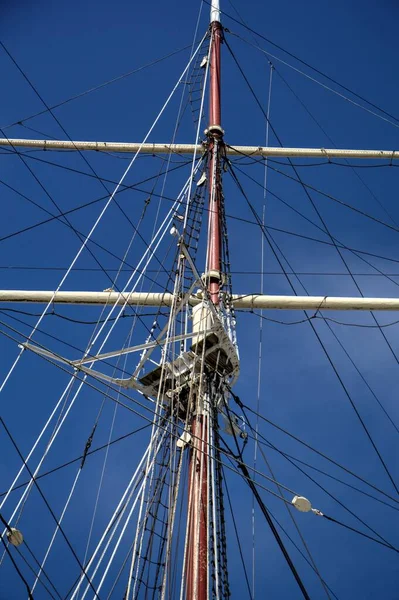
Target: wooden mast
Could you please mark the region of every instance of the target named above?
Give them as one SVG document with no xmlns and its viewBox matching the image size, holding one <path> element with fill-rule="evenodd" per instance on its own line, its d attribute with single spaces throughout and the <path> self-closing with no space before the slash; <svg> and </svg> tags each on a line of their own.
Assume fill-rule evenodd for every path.
<svg viewBox="0 0 399 600">
<path fill-rule="evenodd" d="M 209 405 L 211 401 L 202 381 L 195 402 L 195 413 L 191 422 L 192 442 L 189 470 L 189 482 L 188 507 L 189 531 L 186 573 L 186 600 L 207 600 L 209 596 L 209 508 L 208 493 L 209 489 L 208 448 L 209 427 L 213 425 L 210 416 Z M 221 277 L 221 239 L 220 216 L 221 183 L 220 174 L 220 150 L 223 134 L 221 127 L 220 84 L 221 65 L 220 60 L 220 49 L 223 32 L 220 20 L 219 0 L 212 0 L 211 12 L 210 93 L 209 124 L 207 132 L 210 153 L 208 176 L 209 210 L 207 251 L 207 260 L 205 278 L 212 303 L 217 308 L 219 304 L 219 296 Z"/>
</svg>

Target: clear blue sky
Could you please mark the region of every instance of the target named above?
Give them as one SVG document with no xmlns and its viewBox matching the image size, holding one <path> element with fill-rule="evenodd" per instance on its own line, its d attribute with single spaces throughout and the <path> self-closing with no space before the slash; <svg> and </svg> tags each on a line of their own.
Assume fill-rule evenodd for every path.
<svg viewBox="0 0 399 600">
<path fill-rule="evenodd" d="M 191 44 L 201 2 L 108 2 L 87 0 L 56 3 L 40 0 L 34 3 L 3 1 L 0 38 L 49 106 Z M 250 27 L 398 118 L 397 38 L 398 8 L 394 1 L 269 2 L 234 0 L 233 4 Z M 287 326 L 263 321 L 261 413 L 394 497 L 398 498 L 308 323 Z M 274 59 L 271 121 L 284 146 L 325 147 L 360 148 L 399 149 L 399 122 L 377 111 L 258 37 L 259 46 L 384 118 L 378 118 Z M 141 141 L 184 67 L 189 55 L 187 51 L 56 109 L 55 114 L 73 140 Z M 2 239 L 46 218 L 45 212 L 0 183 L 1 202 L 0 257 L 1 289 L 55 289 L 80 245 L 74 233 L 57 221 Z M 331 523 L 298 512 L 298 522 L 323 577 L 340 600 L 358 599 L 399 599 L 398 554 Z M 391 259 L 360 255 L 391 278 L 374 275 L 378 272 L 348 250 L 343 254 L 365 296 L 397 296 L 399 276 L 398 234 L 313 192 L 311 196 L 334 237 L 347 246 Z M 69 377 L 35 356 L 26 353 L 0 396 L 0 413 L 11 429 L 22 452 L 26 455 Z M 396 168 L 352 168 L 327 164 L 299 169 L 302 180 L 389 224 L 399 223 Z M 398 325 L 384 328 L 392 352 L 378 329 L 330 325 L 395 423 L 399 423 L 397 396 L 399 369 Z M 342 274 L 346 269 L 334 248 L 285 233 L 271 231 L 294 271 L 319 274 L 299 276 L 311 295 L 360 295 L 351 278 Z M 315 319 L 316 328 L 392 474 L 398 484 L 397 434 L 323 321 Z M 228 220 L 234 292 L 245 293 L 260 291 L 261 235 L 252 214 L 229 177 L 225 176 L 226 212 L 253 223 Z M 222 117 L 226 143 L 260 145 L 265 142 L 265 120 L 227 50 L 223 47 Z M 88 173 L 88 167 L 78 155 L 30 153 L 27 163 L 62 211 L 69 210 L 106 194 L 103 187 L 94 179 L 34 160 L 39 158 Z M 301 598 L 300 593 L 263 518 L 256 510 L 256 598 Z M 16 123 L 43 109 L 43 105 L 0 47 L 0 71 L 2 78 L 0 125 L 9 137 L 44 137 Z M 399 547 L 398 512 L 318 473 L 308 471 L 320 484 L 394 546 Z M 146 443 L 148 430 L 111 449 L 94 533 L 98 535 Z M 79 455 L 82 451 L 101 403 L 102 396 L 86 388 L 44 466 L 47 470 Z M 82 559 L 104 455 L 90 458 L 64 522 L 67 534 Z M 280 456 L 267 450 L 276 479 L 307 497 L 323 512 L 373 536 L 358 520 Z M 259 346 L 259 318 L 241 313 L 237 316 L 242 370 L 235 391 L 247 405 L 256 408 Z M 253 34 L 225 15 L 222 23 L 232 32 L 226 37 L 265 109 L 270 69 L 264 55 L 232 34 L 254 43 Z M 53 525 L 37 491 L 32 492 L 19 525 L 38 558 L 45 552 Z M 56 208 L 18 157 L 0 154 L 1 179 L 52 213 Z M 280 449 L 384 500 L 384 498 L 263 422 L 259 431 Z M 251 496 L 239 477 L 229 473 L 228 478 L 244 555 L 250 573 L 252 552 Z M 266 221 L 269 226 L 328 241 L 328 236 L 271 195 L 266 197 Z M 131 237 L 131 226 L 113 205 L 93 239 L 121 257 Z M 320 222 L 301 186 L 272 170 L 267 177 L 270 190 L 322 228 Z M 71 274 L 63 289 L 104 290 L 111 283 L 87 252 L 76 265 L 80 268 Z M 64 595 L 77 573 L 75 561 L 60 538 L 46 570 Z M 61 512 L 76 471 L 76 465 L 42 479 L 42 488 L 57 515 Z M 42 330 L 83 349 L 92 329 L 48 316 Z M 227 514 L 230 575 L 233 599 L 245 598 L 247 593 L 234 530 Z M 0 437 L 0 491 L 7 490 L 21 463 L 2 429 Z M 23 599 L 27 595 L 8 557 L 2 566 L 0 600 Z M 128 162 L 106 155 L 85 155 L 97 172 L 114 182 L 119 179 Z M 326 597 L 313 572 L 282 533 L 282 537 L 313 599 Z M 171 141 L 180 96 L 176 98 L 150 137 L 153 142 Z M 35 317 L 0 312 L 1 331 L 20 339 L 4 323 L 27 335 Z M 263 500 L 296 542 L 301 544 L 282 502 L 262 491 Z M 19 350 L 14 340 L 0 336 L 0 382 L 6 376 Z M 147 194 L 130 191 L 119 201 L 133 223 L 138 223 Z M 51 115 L 44 114 L 24 124 L 59 140 L 66 137 Z M 87 233 L 100 211 L 101 202 L 69 216 L 75 228 Z M 157 173 L 161 162 L 141 158 L 128 175 L 129 185 Z M 140 418 L 118 408 L 113 436 L 123 435 L 144 423 Z M 141 233 L 149 241 L 155 214 L 165 215 L 171 202 L 152 199 Z M 238 171 L 240 180 L 259 215 L 264 201 L 262 189 Z M 60 315 L 90 321 L 99 318 L 99 308 L 56 308 Z M 292 293 L 284 276 L 264 275 L 265 293 Z M 114 407 L 107 403 L 93 445 L 106 443 Z M 170 175 L 164 196 L 174 198 L 189 172 L 186 167 Z M 193 142 L 195 132 L 189 108 L 177 133 L 177 142 Z M 77 351 L 39 333 L 36 340 L 73 359 Z M 370 314 L 329 314 L 340 322 L 374 325 Z M 113 277 L 119 261 L 96 246 L 92 251 Z M 237 166 L 262 184 L 264 175 L 262 165 Z M 275 312 L 264 316 L 286 322 L 302 320 L 303 314 Z M 122 322 L 107 350 L 124 341 L 129 327 Z M 136 264 L 145 246 L 136 239 L 129 255 L 129 264 Z M 266 245 L 264 271 L 281 271 Z M 209 8 L 204 2 L 197 37 L 206 31 Z M 21 492 L 15 492 L 1 513 L 8 519 Z M 229 0 L 222 0 L 222 10 L 238 19 Z M 395 322 L 397 314 L 378 315 L 379 323 Z M 251 442 L 244 454 L 248 463 L 254 461 Z M 271 166 L 292 175 L 292 169 L 275 163 Z M 258 469 L 268 474 L 267 468 L 258 454 Z M 36 314 L 41 307 L 25 306 L 21 309 Z M 298 294 L 304 293 L 297 279 L 291 278 Z M 34 598 L 46 598 L 45 590 L 38 588 Z M 30 583 L 33 576 L 21 566 Z M 269 144 L 279 145 L 272 133 Z M 139 330 L 139 343 L 147 334 Z"/>
</svg>

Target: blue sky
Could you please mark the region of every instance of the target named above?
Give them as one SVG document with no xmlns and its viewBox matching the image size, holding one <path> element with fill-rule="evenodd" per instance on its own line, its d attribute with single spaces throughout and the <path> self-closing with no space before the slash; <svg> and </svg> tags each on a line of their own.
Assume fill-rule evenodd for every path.
<svg viewBox="0 0 399 600">
<path fill-rule="evenodd" d="M 108 3 L 100 1 L 52 3 L 42 0 L 32 4 L 3 2 L 0 38 L 49 106 L 191 44 L 201 2 Z M 397 115 L 397 6 L 393 1 L 277 3 L 235 0 L 234 5 L 250 27 L 393 115 Z M 395 493 L 308 323 L 289 326 L 263 321 L 260 412 L 394 497 Z M 336 147 L 398 149 L 398 125 L 372 115 L 272 58 L 275 69 L 272 87 L 271 122 L 285 146 Z M 189 49 L 167 60 L 56 109 L 55 114 L 72 139 L 141 141 L 188 60 Z M 298 513 L 298 522 L 323 577 L 340 600 L 354 598 L 395 600 L 398 596 L 397 554 L 326 521 Z M 2 240 L 0 244 L 1 289 L 54 289 L 81 244 L 75 234 L 57 221 Z M 383 273 L 396 274 L 389 281 L 347 250 L 345 258 L 365 296 L 396 296 L 399 277 L 397 233 L 342 207 L 320 195 L 311 194 L 331 233 L 344 245 L 389 258 L 363 257 Z M 25 354 L 1 395 L 1 414 L 12 431 L 22 452 L 26 455 L 69 377 L 35 356 Z M 396 168 L 357 169 L 327 164 L 299 169 L 302 180 L 385 222 L 398 221 Z M 393 420 L 399 422 L 397 399 L 399 366 L 378 329 L 330 325 Z M 279 232 L 271 232 L 294 271 L 316 274 L 299 276 L 311 295 L 359 295 L 350 276 L 324 274 L 346 272 L 335 248 Z M 324 322 L 315 319 L 316 328 L 395 480 L 399 481 L 396 433 Z M 223 64 L 222 120 L 227 144 L 264 144 L 265 120 L 224 45 Z M 88 173 L 88 168 L 79 155 L 48 153 L 30 154 L 27 162 L 62 211 L 105 195 L 104 188 L 94 179 L 35 160 L 39 158 Z M 256 597 L 299 598 L 299 592 L 261 515 L 256 512 Z M 255 225 L 228 218 L 234 292 L 259 292 L 261 256 L 261 233 Z M 98 535 L 148 439 L 147 430 L 111 449 L 94 533 Z M 82 394 L 45 465 L 47 470 L 81 454 L 103 397 L 87 388 Z M 396 512 L 320 474 L 308 472 L 326 489 L 395 546 L 399 544 Z M 64 525 L 78 555 L 82 557 L 104 456 L 90 457 Z M 1 127 L 6 128 L 44 108 L 5 53 L 0 51 L 2 80 Z M 260 322 L 255 315 L 237 315 L 242 372 L 235 391 L 246 404 L 256 408 Z M 307 497 L 323 512 L 367 533 L 363 525 L 279 455 L 266 449 L 277 480 Z M 250 32 L 224 15 L 223 23 L 231 32 L 226 38 L 265 108 L 271 70 L 263 54 L 232 34 L 254 43 Z M 45 213 L 1 184 L 2 212 L 1 238 L 45 219 Z M 44 555 L 53 522 L 36 491 L 32 492 L 21 519 L 21 528 L 38 557 Z M 17 156 L 0 155 L 2 180 L 53 213 L 55 207 Z M 252 569 L 251 495 L 238 475 L 227 475 L 248 571 Z M 328 241 L 329 237 L 271 195 L 266 197 L 266 219 L 269 226 Z M 265 423 L 259 423 L 261 434 L 282 450 L 370 493 L 367 488 Z M 117 256 L 123 255 L 131 236 L 131 227 L 113 204 L 94 237 Z M 271 170 L 268 175 L 269 190 L 321 227 L 319 219 L 300 186 Z M 86 252 L 76 265 L 80 268 L 71 274 L 63 289 L 104 290 L 111 283 Z M 76 572 L 76 563 L 60 538 L 46 570 L 65 594 Z M 57 515 L 61 512 L 76 471 L 76 465 L 42 479 L 42 487 Z M 81 349 L 86 345 L 91 329 L 48 316 L 42 329 Z M 247 597 L 243 572 L 229 513 L 229 560 L 233 598 Z M 101 176 L 117 182 L 126 166 L 126 160 L 98 154 L 86 157 Z M 25 598 L 25 590 L 6 556 L 0 586 L 0 600 Z M 254 222 L 253 216 L 229 176 L 225 176 L 226 213 Z M 1 431 L 1 481 L 6 491 L 21 463 Z M 313 600 L 325 597 L 315 574 L 281 534 Z M 151 136 L 151 142 L 170 141 L 181 96 L 176 96 Z M 358 103 L 365 104 L 261 39 L 259 46 Z M 139 221 L 147 194 L 135 191 L 120 196 L 120 203 L 134 224 Z M 298 537 L 281 501 L 262 491 L 264 502 L 299 545 Z M 157 173 L 161 161 L 141 158 L 130 172 L 126 183 L 132 184 Z M 25 121 L 25 125 L 62 140 L 66 137 L 50 114 Z M 87 233 L 100 211 L 101 202 L 70 215 L 75 228 Z M 4 323 L 26 334 L 35 317 L 1 312 L 1 330 L 13 335 Z M 171 201 L 152 199 L 141 233 L 149 241 L 156 214 L 165 215 Z M 1 382 L 18 354 L 16 342 L 1 335 Z M 124 435 L 145 421 L 118 408 L 113 436 Z M 262 189 L 237 170 L 243 188 L 260 215 L 264 201 Z M 107 402 L 96 433 L 95 446 L 106 442 L 115 406 Z M 284 276 L 271 274 L 264 277 L 264 292 L 288 294 L 292 292 Z M 190 172 L 187 166 L 169 175 L 164 195 L 173 199 Z M 58 307 L 56 312 L 74 319 L 97 320 L 100 309 Z M 179 142 L 194 142 L 195 129 L 188 109 L 176 136 Z M 120 264 L 108 252 L 93 246 L 96 257 L 112 276 Z M 370 314 L 328 314 L 340 322 L 373 325 Z M 74 359 L 76 351 L 38 333 L 36 340 Z M 4 130 L 9 137 L 43 137 L 18 124 Z M 395 353 L 399 357 L 398 325 L 383 329 Z M 274 312 L 264 316 L 286 322 L 302 320 L 302 314 Z M 136 264 L 146 246 L 137 238 L 129 255 L 129 264 Z M 262 184 L 263 165 L 237 166 Z M 129 328 L 122 321 L 108 350 L 125 340 Z M 279 272 L 280 267 L 266 246 L 265 272 Z M 203 3 L 198 36 L 206 31 L 209 7 Z M 8 519 L 20 494 L 16 491 L 1 513 Z M 377 315 L 380 323 L 396 321 L 397 314 Z M 221 5 L 228 15 L 237 16 L 228 0 Z M 253 446 L 249 443 L 244 457 L 252 464 Z M 260 455 L 257 469 L 269 473 Z M 298 294 L 304 293 L 296 278 L 291 278 Z M 18 307 L 37 314 L 41 307 Z M 291 175 L 287 165 L 271 165 Z M 145 339 L 145 331 L 138 329 L 138 341 Z M 271 133 L 270 145 L 279 145 Z M 162 245 L 159 258 L 168 252 Z M 120 283 L 130 275 L 123 271 Z M 158 287 L 166 280 L 159 275 Z"/>
</svg>

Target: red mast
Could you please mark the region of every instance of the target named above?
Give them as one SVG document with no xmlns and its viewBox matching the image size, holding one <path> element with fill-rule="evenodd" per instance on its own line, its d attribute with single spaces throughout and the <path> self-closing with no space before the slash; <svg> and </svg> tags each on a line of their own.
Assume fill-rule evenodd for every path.
<svg viewBox="0 0 399 600">
<path fill-rule="evenodd" d="M 208 467 L 208 436 L 210 423 L 209 412 L 209 397 L 201 388 L 195 401 L 196 410 L 191 425 L 192 443 L 189 472 L 189 491 L 188 508 L 189 530 L 186 567 L 186 600 L 207 600 L 209 585 L 209 563 L 208 540 L 209 536 Z M 210 94 L 210 103 L 208 135 L 210 156 L 208 173 L 209 195 L 209 211 L 207 257 L 207 271 L 205 275 L 211 300 L 216 307 L 219 305 L 219 294 L 221 278 L 221 245 L 220 212 L 221 183 L 220 178 L 220 147 L 223 135 L 221 126 L 220 81 L 221 70 L 220 51 L 223 32 L 220 20 L 219 0 L 212 0 L 211 17 Z"/>
</svg>

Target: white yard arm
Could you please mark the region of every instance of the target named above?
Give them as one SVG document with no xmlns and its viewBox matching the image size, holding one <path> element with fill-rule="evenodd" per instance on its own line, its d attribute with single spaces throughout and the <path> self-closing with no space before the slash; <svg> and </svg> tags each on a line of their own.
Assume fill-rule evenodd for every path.
<svg viewBox="0 0 399 600">
<path fill-rule="evenodd" d="M 373 298 L 351 297 L 295 296 L 265 295 L 256 294 L 237 294 L 232 297 L 235 309 L 260 309 L 309 310 L 358 310 L 395 311 L 399 310 L 399 298 Z M 143 292 L 128 294 L 120 294 L 116 292 L 59 291 L 54 296 L 54 291 L 0 290 L 0 303 L 47 303 L 53 298 L 53 302 L 57 304 L 103 305 L 124 304 L 139 306 L 151 306 L 155 307 L 172 305 L 173 295 L 169 293 L 147 293 Z M 200 297 L 193 295 L 188 298 L 188 305 L 194 306 L 202 301 Z"/>
<path fill-rule="evenodd" d="M 121 152 L 155 154 L 167 154 L 171 153 L 186 154 L 200 153 L 205 150 L 205 146 L 192 144 L 133 143 L 125 142 L 85 141 L 50 140 L 39 140 L 0 138 L 0 146 L 16 148 L 25 147 L 42 149 L 92 151 Z M 290 148 L 251 146 L 226 146 L 226 154 L 231 155 L 238 155 L 272 157 L 297 157 L 307 158 L 376 159 L 395 160 L 399 159 L 399 150 L 368 150 L 346 149 L 302 148 Z"/>
</svg>

